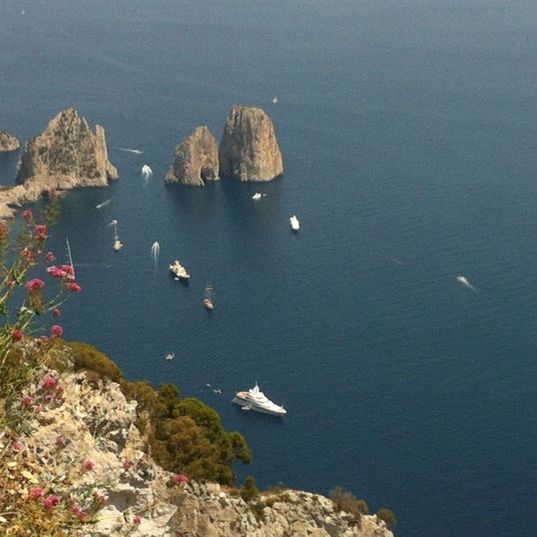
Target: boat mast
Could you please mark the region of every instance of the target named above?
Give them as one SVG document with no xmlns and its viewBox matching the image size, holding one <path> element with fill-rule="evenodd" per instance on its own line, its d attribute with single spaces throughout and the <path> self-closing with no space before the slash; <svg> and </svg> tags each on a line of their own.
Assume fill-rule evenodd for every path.
<svg viewBox="0 0 537 537">
<path fill-rule="evenodd" d="M 68 256 L 70 265 L 71 265 L 73 274 L 73 278 L 77 279 L 76 278 L 74 264 L 72 256 L 71 249 L 68 237 L 67 236 L 66 240 Z"/>
</svg>

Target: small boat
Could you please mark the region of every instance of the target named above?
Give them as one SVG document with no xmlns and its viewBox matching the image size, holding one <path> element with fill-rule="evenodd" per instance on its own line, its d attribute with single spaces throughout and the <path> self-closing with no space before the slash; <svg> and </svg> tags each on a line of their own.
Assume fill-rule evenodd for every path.
<svg viewBox="0 0 537 537">
<path fill-rule="evenodd" d="M 144 164 L 141 169 L 141 173 L 143 178 L 145 179 L 149 179 L 153 174 L 153 172 L 150 166 L 146 164 Z"/>
<path fill-rule="evenodd" d="M 290 225 L 293 231 L 298 231 L 300 228 L 300 223 L 296 215 L 292 215 L 289 219 L 290 223 Z"/>
<path fill-rule="evenodd" d="M 213 288 L 209 286 L 208 285 L 205 289 L 205 295 L 203 300 L 203 304 L 206 309 L 210 311 L 214 310 L 215 306 L 214 307 L 213 292 Z"/>
<path fill-rule="evenodd" d="M 267 398 L 265 394 L 260 389 L 256 381 L 255 386 L 247 391 L 243 391 L 237 392 L 232 402 L 242 407 L 243 410 L 252 410 L 271 415 L 280 416 L 287 414 L 286 409 L 282 406 L 276 404 Z"/>
<path fill-rule="evenodd" d="M 172 275 L 177 279 L 187 280 L 190 278 L 190 274 L 189 274 L 184 266 L 177 260 L 175 260 L 174 263 L 169 265 L 169 269 Z"/>
<path fill-rule="evenodd" d="M 117 228 L 118 221 L 114 219 L 113 221 L 112 219 L 112 224 L 114 227 L 114 239 L 113 248 L 116 252 L 120 250 L 123 246 L 123 245 L 119 239 Z"/>
<path fill-rule="evenodd" d="M 277 104 L 278 102 L 278 97 L 276 96 L 274 96 L 272 100 L 273 105 L 274 104 Z"/>
<path fill-rule="evenodd" d="M 175 357 L 175 353 L 171 352 L 173 353 L 168 353 L 165 355 L 165 359 L 168 360 L 173 360 Z"/>
<path fill-rule="evenodd" d="M 254 200 L 258 200 L 262 198 L 262 194 L 258 192 L 256 192 L 253 196 L 252 194 L 252 199 Z"/>
</svg>

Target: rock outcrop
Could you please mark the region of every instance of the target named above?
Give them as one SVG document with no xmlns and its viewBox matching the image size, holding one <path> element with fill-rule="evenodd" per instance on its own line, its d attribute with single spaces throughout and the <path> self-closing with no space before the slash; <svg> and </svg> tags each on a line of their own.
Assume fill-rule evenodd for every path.
<svg viewBox="0 0 537 537">
<path fill-rule="evenodd" d="M 198 186 L 204 186 L 205 181 L 219 180 L 218 145 L 217 140 L 210 132 L 206 126 L 198 126 L 189 137 L 176 147 L 173 165 L 169 169 L 165 177 L 166 182 L 178 182 L 185 185 Z"/>
<path fill-rule="evenodd" d="M 17 181 L 33 188 L 41 189 L 41 191 L 70 189 L 76 187 L 99 186 L 107 186 L 109 179 L 116 179 L 118 175 L 117 171 L 108 159 L 104 128 L 97 125 L 94 133 L 86 119 L 80 116 L 74 108 L 69 108 L 59 113 L 51 120 L 43 133 L 28 143 L 23 155 Z"/>
<path fill-rule="evenodd" d="M 0 152 L 9 152 L 17 150 L 20 146 L 20 144 L 16 137 L 3 130 L 0 130 Z"/>
<path fill-rule="evenodd" d="M 220 175 L 242 181 L 269 181 L 283 174 L 283 165 L 282 156 L 276 138 L 272 121 L 268 115 L 260 108 L 241 106 L 234 106 L 229 112 L 219 150 Z"/>
<path fill-rule="evenodd" d="M 7 437 L 0 436 L 0 458 L 11 457 L 12 461 L 3 461 L 10 468 L 24 467 L 31 468 L 31 473 L 22 471 L 20 487 L 13 494 L 19 494 L 22 503 L 27 502 L 32 486 L 51 487 L 60 498 L 60 506 L 68 502 L 94 514 L 91 522 L 66 534 L 90 537 L 104 537 L 126 535 L 133 537 L 230 537 L 394 537 L 382 521 L 375 516 L 361 516 L 359 522 L 349 514 L 335 510 L 333 502 L 319 495 L 291 490 L 281 490 L 263 494 L 248 503 L 235 493 L 215 483 L 174 483 L 172 475 L 156 465 L 148 452 L 144 438 L 136 426 L 136 402 L 126 400 L 118 384 L 109 380 L 97 380 L 83 372 L 67 371 L 61 374 L 50 370 L 41 372 L 25 392 L 27 401 L 38 401 L 37 394 L 54 379 L 53 398 L 36 412 L 32 435 L 19 437 L 17 449 L 6 449 Z M 65 351 L 58 347 L 54 351 L 57 360 L 64 360 Z M 0 518 L 0 532 L 6 529 L 6 518 Z"/>
</svg>

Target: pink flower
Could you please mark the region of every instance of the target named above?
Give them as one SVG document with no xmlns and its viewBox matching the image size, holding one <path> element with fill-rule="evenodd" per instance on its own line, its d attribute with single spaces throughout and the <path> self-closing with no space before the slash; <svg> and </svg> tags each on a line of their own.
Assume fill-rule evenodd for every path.
<svg viewBox="0 0 537 537">
<path fill-rule="evenodd" d="M 73 269 L 72 265 L 63 265 L 60 267 L 63 272 L 68 275 L 73 275 Z"/>
<path fill-rule="evenodd" d="M 27 223 L 31 221 L 33 218 L 33 214 L 31 210 L 32 209 L 27 209 L 22 212 L 22 217 Z"/>
<path fill-rule="evenodd" d="M 41 499 L 44 495 L 44 489 L 41 487 L 34 487 L 30 489 L 29 494 L 29 498 L 33 500 Z"/>
<path fill-rule="evenodd" d="M 30 249 L 26 247 L 22 249 L 21 253 L 21 257 L 27 261 L 31 262 L 35 260 L 36 256 L 35 252 Z"/>
<path fill-rule="evenodd" d="M 14 443 L 13 441 L 12 447 L 13 451 L 17 451 L 17 452 L 22 450 L 23 448 L 22 442 L 16 441 Z"/>
<path fill-rule="evenodd" d="M 188 483 L 189 480 L 188 477 L 181 473 L 177 474 L 175 474 L 172 479 L 172 481 L 175 483 L 173 484 L 181 485 L 187 483 Z"/>
<path fill-rule="evenodd" d="M 45 390 L 49 390 L 53 389 L 57 386 L 58 382 L 58 380 L 53 376 L 49 374 L 46 374 L 43 378 L 41 382 L 41 387 Z"/>
<path fill-rule="evenodd" d="M 125 459 L 122 464 L 124 470 L 128 471 L 133 465 L 133 463 L 131 460 L 127 459 Z"/>
<path fill-rule="evenodd" d="M 58 447 L 63 447 L 65 444 L 65 439 L 62 435 L 58 435 L 55 440 L 55 445 Z"/>
<path fill-rule="evenodd" d="M 83 511 L 81 511 L 77 516 L 77 517 L 82 523 L 86 523 L 90 520 L 90 516 L 87 512 Z"/>
<path fill-rule="evenodd" d="M 44 224 L 39 224 L 35 226 L 35 234 L 37 238 L 41 241 L 46 239 L 47 237 L 47 228 Z"/>
<path fill-rule="evenodd" d="M 55 261 L 56 259 L 55 255 L 51 252 L 49 250 L 45 256 L 45 262 L 47 263 L 51 263 Z"/>
<path fill-rule="evenodd" d="M 95 462 L 90 459 L 85 459 L 82 464 L 84 471 L 93 471 L 96 467 L 96 466 Z"/>
<path fill-rule="evenodd" d="M 51 335 L 56 337 L 60 337 L 62 336 L 64 331 L 62 326 L 58 325 L 53 325 L 51 328 Z"/>
<path fill-rule="evenodd" d="M 18 329 L 15 329 L 11 332 L 11 336 L 14 341 L 21 341 L 23 337 L 23 333 L 22 331 Z"/>
<path fill-rule="evenodd" d="M 57 317 L 61 316 L 61 309 L 59 308 L 55 308 L 53 311 L 53 317 Z"/>
<path fill-rule="evenodd" d="M 42 501 L 43 506 L 47 509 L 51 509 L 59 504 L 60 500 L 59 496 L 52 494 L 50 495 L 49 495 L 45 498 Z"/>
<path fill-rule="evenodd" d="M 26 289 L 29 291 L 34 291 L 39 290 L 45 285 L 43 281 L 41 279 L 35 278 L 26 283 Z"/>
<path fill-rule="evenodd" d="M 81 292 L 82 288 L 81 287 L 78 283 L 74 282 L 73 282 L 69 284 L 69 288 L 71 292 L 76 293 L 77 293 Z"/>
<path fill-rule="evenodd" d="M 134 515 L 133 519 L 133 523 L 136 525 L 140 525 L 142 521 L 142 518 L 138 515 Z"/>
<path fill-rule="evenodd" d="M 81 513 L 82 511 L 80 506 L 78 503 L 74 503 L 72 507 L 71 512 L 73 516 L 78 517 Z"/>
<path fill-rule="evenodd" d="M 46 269 L 48 274 L 52 277 L 55 278 L 61 278 L 65 275 L 64 271 L 59 268 L 56 266 L 51 266 Z"/>
<path fill-rule="evenodd" d="M 27 394 L 20 399 L 22 405 L 27 408 L 30 408 L 33 403 L 33 398 Z"/>
</svg>

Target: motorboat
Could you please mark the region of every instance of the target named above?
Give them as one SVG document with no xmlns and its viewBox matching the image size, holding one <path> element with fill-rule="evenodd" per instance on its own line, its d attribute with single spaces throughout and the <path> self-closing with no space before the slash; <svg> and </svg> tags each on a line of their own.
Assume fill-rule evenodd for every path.
<svg viewBox="0 0 537 537">
<path fill-rule="evenodd" d="M 117 252 L 118 251 L 123 247 L 123 243 L 119 240 L 118 229 L 118 221 L 114 219 L 112 222 L 111 222 L 114 228 L 114 237 L 113 250 Z"/>
<path fill-rule="evenodd" d="M 253 196 L 252 194 L 252 199 L 257 201 L 258 200 L 262 198 L 262 194 L 258 192 L 256 192 L 256 194 L 255 192 Z"/>
<path fill-rule="evenodd" d="M 286 409 L 282 406 L 276 404 L 267 398 L 265 394 L 260 389 L 256 381 L 255 386 L 247 391 L 243 391 L 237 392 L 232 402 L 242 407 L 243 410 L 252 410 L 271 415 L 280 416 L 286 415 L 287 413 Z"/>
<path fill-rule="evenodd" d="M 184 266 L 177 260 L 175 260 L 174 263 L 169 265 L 169 269 L 172 275 L 177 279 L 187 280 L 190 278 L 190 274 L 189 274 Z"/>
<path fill-rule="evenodd" d="M 203 304 L 206 309 L 210 311 L 214 310 L 215 307 L 213 297 L 213 288 L 209 286 L 208 285 L 205 289 L 205 293 L 203 301 Z"/>
<path fill-rule="evenodd" d="M 290 223 L 290 225 L 293 231 L 298 231 L 300 228 L 300 223 L 296 215 L 292 215 L 289 219 Z"/>
<path fill-rule="evenodd" d="M 165 359 L 171 361 L 169 360 L 173 360 L 175 357 L 175 353 L 173 352 L 169 353 L 168 352 L 165 356 Z"/>
</svg>

